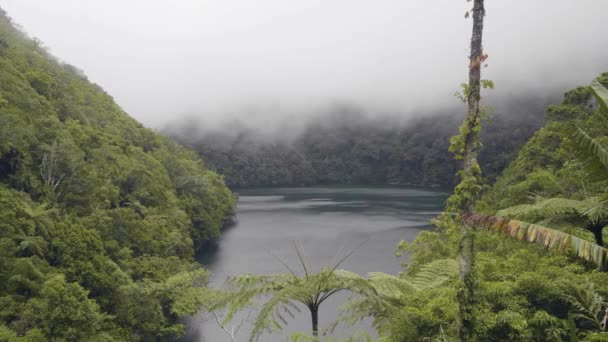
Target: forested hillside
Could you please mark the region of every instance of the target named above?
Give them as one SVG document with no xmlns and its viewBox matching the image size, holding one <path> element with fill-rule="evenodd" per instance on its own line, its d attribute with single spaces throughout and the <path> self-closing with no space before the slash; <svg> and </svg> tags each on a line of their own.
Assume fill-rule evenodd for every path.
<svg viewBox="0 0 608 342">
<path fill-rule="evenodd" d="M 448 187 L 454 185 L 458 163 L 448 150 L 449 140 L 461 118 L 460 114 L 440 112 L 408 120 L 401 119 L 397 116 L 380 117 L 367 114 L 355 107 L 340 106 L 311 121 L 296 137 L 264 137 L 252 129 L 235 128 L 235 131 L 197 131 L 195 122 L 174 123 L 167 128 L 167 133 L 196 151 L 207 161 L 210 167 L 225 175 L 227 184 L 232 187 L 277 186 L 300 186 L 320 184 L 392 184 L 439 187 Z M 515 156 L 521 147 L 544 122 L 545 108 L 554 94 L 538 94 L 534 96 L 528 95 L 504 99 L 496 107 L 490 118 L 484 122 L 483 143 L 480 159 L 487 178 L 491 182 Z"/>
<path fill-rule="evenodd" d="M 221 226 L 232 217 L 235 200 L 219 175 L 206 169 L 203 162 L 193 153 L 144 127 L 122 111 L 102 88 L 89 82 L 81 71 L 50 56 L 39 44 L 14 28 L 3 11 L 0 15 L 0 341 L 77 341 L 150 340 L 179 335 L 183 327 L 177 323 L 180 316 L 197 311 L 196 303 L 192 302 L 198 286 L 204 284 L 206 273 L 194 260 L 194 254 L 204 241 L 219 234 Z"/>
<path fill-rule="evenodd" d="M 479 208 L 490 212 L 520 204 L 533 203 L 538 196 L 545 197 L 564 197 L 576 199 L 582 199 L 596 194 L 603 191 L 603 183 L 596 184 L 597 179 L 585 169 L 585 159 L 581 160 L 581 155 L 580 151 L 569 136 L 569 129 L 575 125 L 587 131 L 591 137 L 597 137 L 603 142 L 608 131 L 605 119 L 597 110 L 598 106 L 588 86 L 580 86 L 565 93 L 561 104 L 548 107 L 547 112 L 547 124 L 533 135 L 521 150 L 515 159 L 498 179 L 490 191 L 485 194 Z M 598 77 L 598 81 L 608 87 L 608 73 L 604 73 Z"/>
</svg>

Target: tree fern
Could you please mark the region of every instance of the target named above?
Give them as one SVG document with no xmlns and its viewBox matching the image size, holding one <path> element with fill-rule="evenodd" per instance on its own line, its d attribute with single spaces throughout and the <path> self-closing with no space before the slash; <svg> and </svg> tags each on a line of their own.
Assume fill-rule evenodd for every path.
<svg viewBox="0 0 608 342">
<path fill-rule="evenodd" d="M 31 205 L 24 200 L 23 205 L 20 209 L 22 214 L 33 222 L 35 226 L 35 231 L 31 232 L 28 232 L 28 234 L 33 235 L 40 235 L 46 238 L 51 234 L 53 230 L 54 224 L 52 217 L 54 215 L 57 213 L 57 209 L 48 209 L 47 204 L 37 205 Z"/>
<path fill-rule="evenodd" d="M 602 235 L 603 229 L 608 223 L 608 204 L 603 201 L 601 197 L 590 197 L 583 200 L 575 200 L 563 198 L 559 198 L 541 199 L 533 204 L 529 204 L 519 205 L 504 209 L 497 212 L 498 216 L 538 222 L 542 220 L 550 220 L 563 221 L 587 230 L 593 233 L 598 245 L 603 246 L 603 240 Z"/>
<path fill-rule="evenodd" d="M 343 290 L 367 296 L 373 295 L 377 291 L 366 278 L 351 272 L 337 268 L 354 250 L 341 259 L 332 266 L 324 267 L 319 273 L 313 273 L 310 268 L 300 246 L 296 244 L 296 249 L 302 270 L 304 275 L 299 275 L 287 265 L 281 261 L 290 272 L 286 274 L 256 275 L 246 274 L 228 279 L 233 295 L 228 304 L 229 308 L 228 318 L 231 318 L 234 313 L 251 304 L 258 298 L 266 298 L 255 319 L 253 329 L 250 340 L 256 340 L 262 333 L 280 330 L 295 313 L 301 310 L 300 305 L 305 306 L 311 313 L 313 336 L 318 336 L 318 311 L 321 304 L 331 296 Z"/>
<path fill-rule="evenodd" d="M 14 238 L 18 244 L 17 247 L 20 256 L 30 256 L 35 255 L 40 257 L 44 257 L 48 250 L 48 244 L 42 237 L 38 236 L 30 236 L 22 234 L 17 234 Z"/>
</svg>

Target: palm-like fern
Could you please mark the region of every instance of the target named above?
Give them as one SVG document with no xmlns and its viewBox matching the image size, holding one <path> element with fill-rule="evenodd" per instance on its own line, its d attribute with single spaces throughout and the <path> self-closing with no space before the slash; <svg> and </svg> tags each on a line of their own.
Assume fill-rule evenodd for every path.
<svg viewBox="0 0 608 342">
<path fill-rule="evenodd" d="M 41 257 L 45 256 L 48 249 L 48 244 L 42 237 L 38 236 L 30 236 L 22 234 L 17 234 L 14 238 L 18 244 L 17 248 L 20 256 L 29 256 L 36 255 Z"/>
<path fill-rule="evenodd" d="M 23 214 L 25 216 L 33 222 L 35 226 L 35 231 L 30 233 L 34 235 L 39 235 L 48 238 L 51 233 L 52 235 L 53 225 L 52 215 L 56 213 L 56 209 L 49 209 L 46 204 L 39 205 L 35 206 L 30 205 L 26 202 L 23 202 L 23 206 L 21 207 L 21 211 Z"/>
<path fill-rule="evenodd" d="M 303 275 L 299 275 L 285 264 L 290 273 L 284 274 L 258 275 L 245 274 L 227 280 L 232 287 L 234 294 L 229 303 L 230 309 L 229 317 L 237 311 L 250 304 L 256 298 L 268 298 L 261 307 L 255 321 L 250 340 L 254 340 L 266 331 L 279 330 L 287 321 L 287 316 L 293 317 L 295 312 L 301 311 L 298 305 L 303 305 L 308 308 L 311 314 L 312 332 L 313 336 L 318 336 L 318 313 L 320 305 L 331 296 L 344 290 L 363 295 L 372 295 L 376 290 L 366 278 L 351 272 L 337 268 L 353 251 L 343 258 L 332 267 L 325 267 L 318 273 L 312 273 L 300 246 L 296 244 L 296 249 L 303 271 Z"/>
<path fill-rule="evenodd" d="M 603 247 L 603 229 L 608 223 L 608 204 L 599 197 L 590 197 L 584 200 L 575 200 L 563 198 L 558 198 L 542 199 L 533 204 L 518 205 L 498 211 L 497 215 L 503 217 L 520 219 L 525 221 L 536 222 L 543 220 L 561 220 L 585 229 L 593 233 L 597 244 Z"/>
<path fill-rule="evenodd" d="M 574 310 L 570 315 L 571 319 L 580 322 L 585 322 L 579 326 L 585 327 L 583 329 L 593 331 L 586 335 L 585 341 L 606 341 L 608 334 L 606 331 L 608 327 L 608 302 L 596 290 L 592 283 L 588 283 L 575 290 L 573 294 L 567 296 L 566 298 Z"/>
<path fill-rule="evenodd" d="M 577 320 L 585 321 L 593 327 L 593 330 L 599 330 L 601 331 L 606 330 L 606 322 L 607 316 L 606 309 L 607 303 L 601 295 L 596 292 L 592 284 L 589 284 L 577 290 L 574 294 L 567 297 L 569 303 L 574 307 L 575 311 L 573 317 Z"/>
<path fill-rule="evenodd" d="M 458 269 L 456 261 L 452 259 L 439 259 L 422 266 L 419 272 L 409 276 L 403 275 L 399 276 L 395 276 L 379 272 L 373 272 L 368 274 L 371 282 L 377 292 L 386 296 L 391 296 L 395 297 L 408 292 L 413 292 L 435 287 L 440 286 L 457 273 Z"/>
</svg>

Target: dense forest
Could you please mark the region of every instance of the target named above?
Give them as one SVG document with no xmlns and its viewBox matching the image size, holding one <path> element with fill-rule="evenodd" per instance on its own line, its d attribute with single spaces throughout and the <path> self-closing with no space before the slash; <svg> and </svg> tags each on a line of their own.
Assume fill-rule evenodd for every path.
<svg viewBox="0 0 608 342">
<path fill-rule="evenodd" d="M 81 71 L 50 56 L 39 44 L 14 28 L 6 14 L 0 13 L 0 341 L 115 341 L 163 339 L 181 334 L 183 328 L 177 318 L 197 310 L 194 285 L 205 283 L 206 272 L 194 259 L 195 252 L 205 240 L 219 235 L 220 229 L 232 217 L 235 200 L 219 175 L 206 169 L 203 162 L 193 153 L 146 128 L 125 114 L 100 87 L 89 82 Z"/>
<path fill-rule="evenodd" d="M 586 159 L 580 159 L 580 152 L 572 140 L 567 137 L 568 128 L 574 125 L 583 129 L 593 137 L 597 137 L 603 141 L 607 131 L 604 117 L 598 113 L 598 106 L 594 99 L 590 87 L 586 86 L 580 86 L 565 93 L 561 104 L 549 106 L 547 110 L 547 124 L 535 133 L 523 147 L 515 159 L 504 171 L 490 191 L 486 193 L 479 207 L 489 211 L 494 211 L 518 204 L 531 203 L 536 198 L 530 194 L 546 197 L 563 197 L 579 199 L 594 195 L 596 191 L 602 191 L 603 187 L 595 183 L 596 178 L 585 170 Z M 608 87 L 608 74 L 603 74 L 598 77 L 598 82 Z"/>
<path fill-rule="evenodd" d="M 458 162 L 448 150 L 449 140 L 461 118 L 461 112 L 457 109 L 444 113 L 434 113 L 407 120 L 399 119 L 398 115 L 386 116 L 371 115 L 356 107 L 343 105 L 337 106 L 309 122 L 295 137 L 269 137 L 253 129 L 239 128 L 209 131 L 203 129 L 193 120 L 171 123 L 164 131 L 173 138 L 197 151 L 211 168 L 224 175 L 227 185 L 234 188 L 268 186 L 300 186 L 324 184 L 387 184 L 438 187 L 449 187 L 455 185 Z M 492 182 L 516 155 L 519 150 L 536 130 L 543 125 L 546 106 L 555 98 L 554 94 L 530 95 L 526 94 L 499 101 L 485 122 L 482 139 L 483 145 L 480 160 L 488 181 Z"/>
</svg>

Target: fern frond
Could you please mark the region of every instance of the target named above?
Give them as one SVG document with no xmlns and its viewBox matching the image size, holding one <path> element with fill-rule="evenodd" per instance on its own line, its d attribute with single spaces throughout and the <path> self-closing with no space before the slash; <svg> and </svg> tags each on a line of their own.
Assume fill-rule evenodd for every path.
<svg viewBox="0 0 608 342">
<path fill-rule="evenodd" d="M 608 250 L 592 242 L 563 232 L 538 225 L 516 220 L 512 220 L 495 216 L 487 216 L 470 213 L 464 213 L 462 216 L 462 222 L 472 228 L 480 230 L 486 230 L 498 234 L 503 234 L 518 240 L 532 242 L 541 244 L 547 248 L 555 251 L 559 253 L 571 252 L 577 257 L 594 263 L 601 269 L 605 269 L 608 256 Z"/>
<path fill-rule="evenodd" d="M 458 272 L 458 263 L 453 259 L 438 259 L 440 260 L 435 260 L 425 265 L 415 274 L 407 277 L 412 285 L 419 290 L 422 290 L 441 286 L 455 276 Z"/>
<path fill-rule="evenodd" d="M 438 287 L 444 284 L 455 276 L 458 271 L 458 266 L 456 261 L 451 259 L 436 260 L 425 265 L 416 273 L 412 275 L 401 274 L 400 276 L 396 276 L 379 272 L 368 273 L 368 277 L 369 281 L 375 289 L 375 293 L 366 295 L 356 298 L 350 300 L 340 308 L 340 321 L 351 325 L 367 317 L 373 317 L 373 325 L 377 330 L 381 330 L 382 325 L 391 317 L 395 316 L 400 310 L 407 300 L 408 296 L 416 292 Z"/>
<path fill-rule="evenodd" d="M 583 210 L 582 205 L 580 201 L 563 198 L 551 198 L 549 199 L 543 199 L 533 204 L 527 204 L 519 205 L 503 209 L 497 212 L 497 216 L 535 221 L 552 216 L 577 213 Z"/>
<path fill-rule="evenodd" d="M 604 179 L 608 178 L 608 151 L 595 139 L 589 136 L 585 131 L 578 127 L 576 127 L 572 131 L 571 129 L 570 138 L 575 144 L 579 153 L 578 159 L 580 159 L 583 164 L 585 171 L 595 178 Z"/>
<path fill-rule="evenodd" d="M 595 79 L 591 84 L 591 88 L 592 92 L 596 98 L 600 107 L 600 109 L 607 117 L 608 115 L 608 89 L 607 89 L 600 83 L 598 79 Z"/>
<path fill-rule="evenodd" d="M 549 219 L 555 221 L 562 221 L 589 230 L 595 227 L 602 227 L 608 224 L 608 204 L 599 197 L 590 197 L 583 200 L 575 200 L 563 198 L 557 198 L 543 199 L 533 204 L 529 204 L 519 205 L 504 209 L 497 212 L 498 216 L 509 218 L 515 218 L 532 222 L 536 222 Z"/>
<path fill-rule="evenodd" d="M 593 324 L 596 329 L 603 330 L 601 320 L 604 313 L 604 308 L 606 307 L 606 303 L 601 295 L 596 292 L 592 284 L 589 284 L 577 290 L 573 295 L 567 296 L 568 302 L 573 306 L 576 311 L 573 315 L 575 319 L 585 320 Z"/>
<path fill-rule="evenodd" d="M 395 298 L 400 298 L 402 295 L 413 292 L 418 291 L 418 288 L 408 280 L 400 277 L 379 272 L 372 272 L 367 275 L 379 295 Z"/>
<path fill-rule="evenodd" d="M 287 321 L 283 315 L 282 311 L 293 317 L 293 310 L 300 311 L 296 304 L 293 301 L 293 296 L 288 289 L 285 289 L 274 293 L 272 297 L 263 304 L 258 315 L 255 319 L 252 332 L 250 336 L 250 341 L 253 341 L 259 337 L 263 332 L 274 332 L 280 330 L 282 326 L 287 324 Z"/>
</svg>

